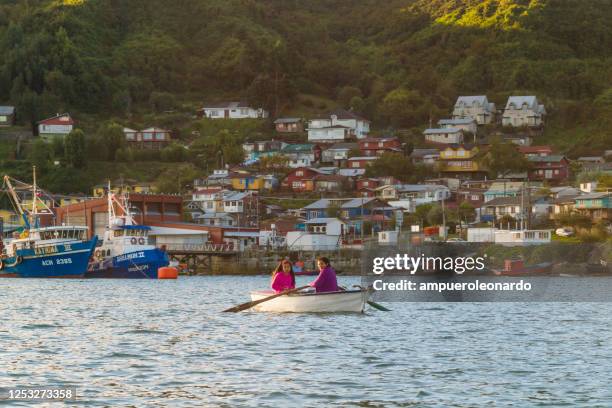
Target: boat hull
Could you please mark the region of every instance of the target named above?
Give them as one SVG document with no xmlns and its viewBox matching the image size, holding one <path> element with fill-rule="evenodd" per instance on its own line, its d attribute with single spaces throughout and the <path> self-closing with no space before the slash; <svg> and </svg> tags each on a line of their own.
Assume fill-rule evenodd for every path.
<svg viewBox="0 0 612 408">
<path fill-rule="evenodd" d="M 531 276 L 546 275 L 551 273 L 553 264 L 549 262 L 544 262 L 546 263 L 542 263 L 530 266 L 523 267 L 515 269 L 493 269 L 495 275 L 502 276 Z"/>
<path fill-rule="evenodd" d="M 91 263 L 85 275 L 86 278 L 130 279 L 158 279 L 158 269 L 169 265 L 169 258 L 166 252 L 162 251 L 157 248 L 139 251 L 136 251 L 116 256 L 101 262 L 95 262 Z"/>
<path fill-rule="evenodd" d="M 348 291 L 317 293 L 295 294 L 281 296 L 254 306 L 253 310 L 261 312 L 294 313 L 321 313 L 346 312 L 363 313 L 370 293 L 366 290 L 352 290 Z M 272 291 L 255 291 L 250 293 L 252 301 L 259 300 L 274 294 Z"/>
<path fill-rule="evenodd" d="M 51 246 L 47 246 L 43 255 L 40 250 L 30 249 L 19 250 L 18 255 L 4 259 L 0 273 L 0 277 L 39 278 L 83 278 L 90 258 L 97 241 L 97 236 L 90 241 L 64 244 L 58 244 Z"/>
</svg>

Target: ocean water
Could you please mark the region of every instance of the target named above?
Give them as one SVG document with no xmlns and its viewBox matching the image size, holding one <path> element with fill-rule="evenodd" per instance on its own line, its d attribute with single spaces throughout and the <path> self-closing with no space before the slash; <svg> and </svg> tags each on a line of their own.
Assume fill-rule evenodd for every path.
<svg viewBox="0 0 612 408">
<path fill-rule="evenodd" d="M 236 314 L 220 313 L 225 308 L 248 300 L 248 291 L 268 286 L 268 277 L 215 277 L 181 277 L 176 281 L 118 280 L 30 280 L 8 279 L 0 281 L 0 387 L 40 386 L 77 387 L 77 401 L 66 402 L 68 406 L 235 407 L 339 406 L 375 407 L 574 406 L 612 406 L 612 303 L 387 303 L 391 313 L 370 309 L 364 314 L 271 314 L 247 312 Z M 357 278 L 342 277 L 340 284 L 358 283 Z M 308 282 L 308 277 L 298 277 L 298 285 Z"/>
</svg>

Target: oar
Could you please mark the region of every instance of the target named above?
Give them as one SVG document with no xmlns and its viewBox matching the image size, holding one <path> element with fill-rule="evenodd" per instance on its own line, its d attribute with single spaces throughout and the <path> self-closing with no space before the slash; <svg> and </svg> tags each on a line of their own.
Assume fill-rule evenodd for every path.
<svg viewBox="0 0 612 408">
<path fill-rule="evenodd" d="M 245 310 L 262 303 L 273 299 L 282 296 L 297 292 L 310 287 L 311 286 L 308 285 L 289 290 L 279 293 L 270 296 L 256 301 L 252 301 L 241 304 L 230 308 L 223 311 L 224 312 L 239 312 Z"/>
<path fill-rule="evenodd" d="M 371 301 L 367 301 L 368 304 L 372 307 L 379 310 L 384 311 L 391 311 L 391 310 L 375 302 Z"/>
<path fill-rule="evenodd" d="M 391 310 L 375 302 L 371 301 L 367 301 L 367 305 L 368 304 L 372 307 L 381 311 L 391 311 Z M 353 287 L 356 287 L 362 289 L 362 290 L 366 289 L 359 285 L 353 285 Z"/>
</svg>

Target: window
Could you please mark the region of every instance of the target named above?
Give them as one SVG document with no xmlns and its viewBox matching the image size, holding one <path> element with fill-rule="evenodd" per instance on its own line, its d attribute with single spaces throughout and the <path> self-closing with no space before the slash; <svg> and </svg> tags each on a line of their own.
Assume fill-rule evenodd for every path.
<svg viewBox="0 0 612 408">
<path fill-rule="evenodd" d="M 379 142 L 378 145 L 378 147 L 383 147 L 384 145 L 384 143 L 383 142 Z"/>
<path fill-rule="evenodd" d="M 295 175 L 298 177 L 300 177 L 304 175 L 303 171 L 301 170 L 298 171 L 297 170 Z"/>
<path fill-rule="evenodd" d="M 0 115 L 0 122 L 6 122 L 8 118 L 6 117 L 8 116 Z"/>
<path fill-rule="evenodd" d="M 159 132 L 155 134 L 155 139 L 158 140 L 165 140 L 166 138 L 166 134 L 161 132 Z"/>
<path fill-rule="evenodd" d="M 292 188 L 294 189 L 298 189 L 302 187 L 302 183 L 299 181 L 294 181 L 292 184 Z"/>
<path fill-rule="evenodd" d="M 216 110 L 211 110 L 210 113 L 210 117 L 214 117 L 219 116 L 219 112 Z"/>
<path fill-rule="evenodd" d="M 152 140 L 153 138 L 153 133 L 149 132 L 145 132 L 144 134 L 143 132 L 143 140 Z"/>
<path fill-rule="evenodd" d="M 353 163 L 352 161 L 351 167 L 355 168 L 359 168 L 360 167 L 360 163 L 356 161 L 354 161 Z"/>
<path fill-rule="evenodd" d="M 479 201 L 480 199 L 479 195 L 471 195 L 470 198 L 473 201 Z"/>
</svg>

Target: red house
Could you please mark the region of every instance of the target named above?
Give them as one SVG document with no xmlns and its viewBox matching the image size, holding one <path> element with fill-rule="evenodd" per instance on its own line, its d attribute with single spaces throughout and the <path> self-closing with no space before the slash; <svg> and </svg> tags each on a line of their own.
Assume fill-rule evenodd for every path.
<svg viewBox="0 0 612 408">
<path fill-rule="evenodd" d="M 314 179 L 318 175 L 324 174 L 324 173 L 316 169 L 308 167 L 300 167 L 291 171 L 283 180 L 281 184 L 282 188 L 288 189 L 294 192 L 309 192 L 314 191 L 315 187 Z"/>
<path fill-rule="evenodd" d="M 359 141 L 359 148 L 362 154 L 369 157 L 374 156 L 379 156 L 386 152 L 402 152 L 400 141 L 394 137 L 385 137 L 383 138 L 369 138 L 363 139 Z"/>
<path fill-rule="evenodd" d="M 569 161 L 563 155 L 550 155 L 546 156 L 532 156 L 528 158 L 531 164 L 531 168 L 528 173 L 528 180 L 541 181 L 560 182 L 568 179 L 570 174 Z"/>
<path fill-rule="evenodd" d="M 518 151 L 527 157 L 538 156 L 548 156 L 552 154 L 552 148 L 547 145 L 543 145 L 539 146 L 519 146 Z"/>
</svg>

